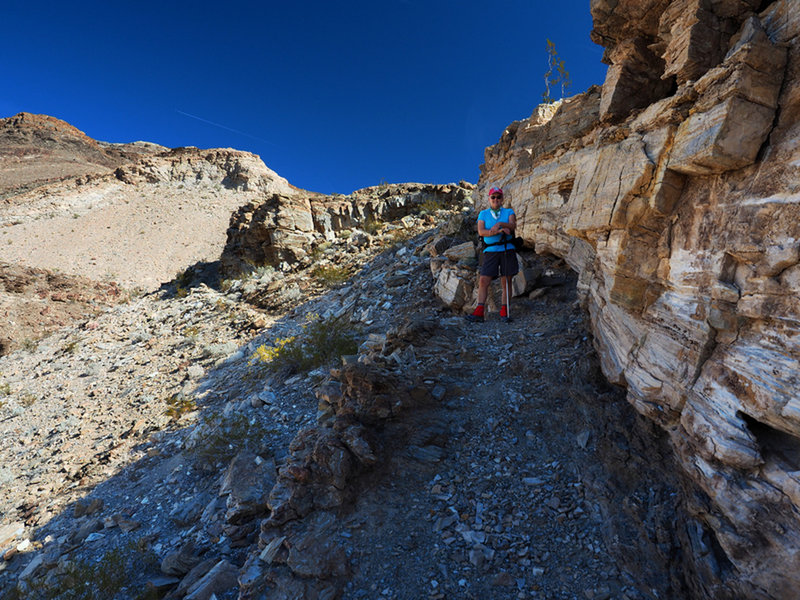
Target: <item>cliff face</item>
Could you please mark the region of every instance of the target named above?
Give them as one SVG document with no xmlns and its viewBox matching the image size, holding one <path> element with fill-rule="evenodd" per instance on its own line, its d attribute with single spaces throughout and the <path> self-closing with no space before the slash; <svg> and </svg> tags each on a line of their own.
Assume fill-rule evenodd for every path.
<svg viewBox="0 0 800 600">
<path fill-rule="evenodd" d="M 252 270 L 254 265 L 272 265 L 287 271 L 315 262 L 314 250 L 327 242 L 331 242 L 344 230 L 355 229 L 354 241 L 358 247 L 367 243 L 356 238 L 368 236 L 360 228 L 375 229 L 381 222 L 396 220 L 425 208 L 432 209 L 468 204 L 471 199 L 472 184 L 461 182 L 457 184 L 389 184 L 357 190 L 348 196 L 338 195 L 328 196 L 299 190 L 262 196 L 240 208 L 231 215 L 226 246 L 221 256 L 222 267 L 229 276 Z"/>
<path fill-rule="evenodd" d="M 610 64 L 604 85 L 551 107 L 539 107 L 529 119 L 511 124 L 496 145 L 487 149 L 476 198 L 485 198 L 489 186 L 502 185 L 520 221 L 519 233 L 539 252 L 561 255 L 579 274 L 579 286 L 592 321 L 596 344 L 607 378 L 626 387 L 629 401 L 668 433 L 685 474 L 688 507 L 695 521 L 678 525 L 697 597 L 720 598 L 794 598 L 800 579 L 800 244 L 800 85 L 800 6 L 796 0 L 756 1 L 651 0 L 647 2 L 592 0 L 593 39 L 606 47 L 605 60 Z"/>
</svg>

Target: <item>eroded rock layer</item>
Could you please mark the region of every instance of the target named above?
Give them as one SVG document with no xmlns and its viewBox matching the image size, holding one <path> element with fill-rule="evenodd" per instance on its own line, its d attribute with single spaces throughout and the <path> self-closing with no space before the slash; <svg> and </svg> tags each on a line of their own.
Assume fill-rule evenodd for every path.
<svg viewBox="0 0 800 600">
<path fill-rule="evenodd" d="M 678 526 L 692 572 L 686 574 L 698 598 L 794 598 L 800 581 L 800 244 L 800 90 L 800 4 L 795 0 L 770 2 L 691 0 L 635 2 L 592 1 L 595 40 L 606 46 L 605 60 L 611 63 L 605 84 L 509 126 L 497 145 L 487 149 L 476 198 L 485 198 L 489 186 L 501 185 L 520 222 L 519 232 L 538 252 L 562 255 L 577 272 L 606 377 L 627 388 L 629 402 L 668 433 L 685 474 L 688 504 L 695 520 Z"/>
<path fill-rule="evenodd" d="M 221 258 L 223 267 L 229 276 L 249 271 L 256 266 L 270 265 L 286 271 L 315 262 L 313 251 L 344 233 L 353 236 L 352 242 L 358 247 L 368 235 L 363 231 L 378 228 L 386 221 L 395 220 L 422 210 L 433 211 L 439 208 L 469 204 L 474 185 L 464 182 L 457 184 L 389 184 L 361 189 L 348 196 L 338 195 L 329 196 L 298 190 L 265 195 L 243 206 L 232 214 L 227 235 L 227 242 Z"/>
</svg>

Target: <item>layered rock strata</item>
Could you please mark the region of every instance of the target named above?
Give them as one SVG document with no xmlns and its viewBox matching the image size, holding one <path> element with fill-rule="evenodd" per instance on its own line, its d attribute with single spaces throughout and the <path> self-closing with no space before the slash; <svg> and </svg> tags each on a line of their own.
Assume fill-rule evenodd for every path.
<svg viewBox="0 0 800 600">
<path fill-rule="evenodd" d="M 800 363 L 800 227 L 798 223 L 798 148 L 800 97 L 795 84 L 800 75 L 800 20 L 797 1 L 769 2 L 684 0 L 615 3 L 594 0 L 595 40 L 604 43 L 611 68 L 601 91 L 594 89 L 508 127 L 497 145 L 487 149 L 476 198 L 484 198 L 489 186 L 502 185 L 520 223 L 518 233 L 539 252 L 560 255 L 579 273 L 579 286 L 589 313 L 605 376 L 627 388 L 629 402 L 668 433 L 685 475 L 688 502 L 695 519 L 679 526 L 688 559 L 690 584 L 697 598 L 793 598 L 800 580 L 800 387 L 797 374 Z"/>
<path fill-rule="evenodd" d="M 328 196 L 300 191 L 269 194 L 243 206 L 231 216 L 226 247 L 222 256 L 223 269 L 229 275 L 249 272 L 254 266 L 269 265 L 289 270 L 312 263 L 312 251 L 346 232 L 349 236 L 355 230 L 379 228 L 383 222 L 396 220 L 421 210 L 431 210 L 470 203 L 473 185 L 462 182 L 458 184 L 395 184 L 364 188 L 348 196 L 336 195 Z"/>
</svg>

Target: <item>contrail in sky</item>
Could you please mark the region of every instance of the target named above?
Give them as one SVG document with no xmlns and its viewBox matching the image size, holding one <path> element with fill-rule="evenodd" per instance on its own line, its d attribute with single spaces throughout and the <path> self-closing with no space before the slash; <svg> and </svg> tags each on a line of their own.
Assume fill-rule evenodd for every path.
<svg viewBox="0 0 800 600">
<path fill-rule="evenodd" d="M 223 129 L 257 140 L 267 143 L 274 146 L 278 146 L 270 141 L 260 137 L 252 135 L 230 127 L 217 123 L 183 111 L 176 109 L 179 114 L 192 118 L 207 124 Z"/>
</svg>

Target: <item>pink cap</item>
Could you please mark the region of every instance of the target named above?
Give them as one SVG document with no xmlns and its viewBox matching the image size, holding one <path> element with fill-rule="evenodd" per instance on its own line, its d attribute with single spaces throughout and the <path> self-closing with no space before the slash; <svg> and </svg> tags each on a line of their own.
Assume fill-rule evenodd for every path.
<svg viewBox="0 0 800 600">
<path fill-rule="evenodd" d="M 489 194 L 490 196 L 494 194 L 498 194 L 502 196 L 503 196 L 503 190 L 500 188 L 494 188 L 494 187 L 490 189 Z"/>
</svg>

